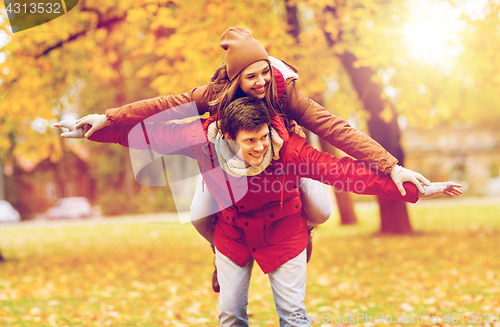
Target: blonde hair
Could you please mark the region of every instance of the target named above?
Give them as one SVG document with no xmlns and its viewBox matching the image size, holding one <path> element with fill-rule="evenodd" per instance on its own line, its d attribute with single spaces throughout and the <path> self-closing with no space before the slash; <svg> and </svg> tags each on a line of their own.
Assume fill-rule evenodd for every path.
<svg viewBox="0 0 500 327">
<path fill-rule="evenodd" d="M 222 63 L 216 70 L 213 75 L 211 81 L 213 84 L 213 90 L 215 93 L 215 99 L 209 102 L 208 105 L 214 109 L 210 112 L 215 112 L 217 121 L 219 118 L 221 113 L 232 101 L 236 100 L 235 96 L 241 97 L 242 96 L 246 96 L 239 87 L 242 74 L 240 73 L 230 82 L 227 72 L 227 68 L 225 63 Z M 278 99 L 276 85 L 272 68 L 270 63 L 268 62 L 271 74 L 271 80 L 267 87 L 265 101 L 271 113 L 279 115 L 284 120 L 287 127 L 289 126 L 288 118 L 284 113 L 281 103 Z M 238 91 L 242 93 L 241 96 L 238 96 Z"/>
</svg>

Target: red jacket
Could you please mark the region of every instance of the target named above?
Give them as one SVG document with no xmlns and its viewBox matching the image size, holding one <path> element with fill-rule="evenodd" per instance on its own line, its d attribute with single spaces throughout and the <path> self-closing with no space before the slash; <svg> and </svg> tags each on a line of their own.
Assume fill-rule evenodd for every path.
<svg viewBox="0 0 500 327">
<path fill-rule="evenodd" d="M 213 121 L 212 117 L 201 122 L 197 120 L 189 123 L 159 122 L 136 126 L 108 127 L 94 133 L 90 140 L 117 143 L 134 148 L 145 148 L 143 126 L 146 130 L 151 149 L 161 154 L 182 154 L 196 159 L 207 187 L 219 205 L 214 236 L 215 245 L 219 251 L 240 266 L 244 266 L 253 256 L 265 274 L 269 273 L 302 252 L 307 244 L 307 220 L 301 213 L 301 203 L 298 188 L 300 177 L 309 177 L 342 190 L 362 194 L 370 194 L 414 203 L 418 200 L 416 187 L 410 183 L 404 184 L 408 194 L 403 198 L 390 177 L 372 169 L 362 162 L 346 157 L 340 159 L 315 149 L 307 144 L 306 140 L 295 134 L 288 134 L 282 119 L 275 115 L 271 124 L 278 132 L 284 141 L 279 160 L 274 160 L 260 175 L 237 178 L 229 175 L 220 168 L 214 148 L 207 140 L 206 133 L 209 123 Z"/>
</svg>

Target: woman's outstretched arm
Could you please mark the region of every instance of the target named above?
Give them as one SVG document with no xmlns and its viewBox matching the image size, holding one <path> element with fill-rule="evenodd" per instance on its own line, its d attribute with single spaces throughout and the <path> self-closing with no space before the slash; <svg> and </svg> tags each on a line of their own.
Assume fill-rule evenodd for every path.
<svg viewBox="0 0 500 327">
<path fill-rule="evenodd" d="M 133 126 L 107 126 L 94 132 L 88 139 L 92 141 L 103 143 L 112 143 L 119 144 L 126 147 L 143 150 L 152 150 L 160 154 L 169 155 L 174 154 L 179 155 L 185 155 L 195 158 L 199 155 L 200 149 L 206 142 L 205 136 L 202 125 L 204 122 L 198 119 L 187 123 L 165 122 L 164 121 L 140 123 Z M 61 137 L 66 138 L 68 134 L 75 138 L 83 138 L 84 133 L 91 128 L 89 124 L 76 129 L 76 121 L 62 121 L 54 125 L 54 127 L 68 128 L 70 132 L 61 133 Z"/>
<path fill-rule="evenodd" d="M 88 115 L 79 119 L 76 124 L 77 129 L 86 124 L 92 125 L 85 135 L 88 139 L 95 131 L 108 126 L 129 126 L 137 124 L 146 119 L 162 112 L 165 120 L 183 119 L 183 118 L 201 115 L 208 111 L 208 103 L 210 100 L 210 90 L 213 86 L 212 83 L 204 86 L 198 87 L 184 93 L 177 95 L 170 95 L 148 99 L 138 101 L 115 108 L 106 110 L 106 114 L 94 114 Z M 194 103 L 195 111 L 191 110 L 186 111 L 186 109 L 192 107 Z M 74 136 L 67 134 L 68 139 Z"/>
</svg>

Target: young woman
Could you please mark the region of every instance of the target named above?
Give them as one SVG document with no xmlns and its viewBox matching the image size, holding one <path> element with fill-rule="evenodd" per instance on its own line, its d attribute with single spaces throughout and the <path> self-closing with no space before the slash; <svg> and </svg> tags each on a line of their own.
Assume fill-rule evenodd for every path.
<svg viewBox="0 0 500 327">
<path fill-rule="evenodd" d="M 220 45 L 226 51 L 224 63 L 218 67 L 208 84 L 179 95 L 170 95 L 139 101 L 118 108 L 106 110 L 106 115 L 89 115 L 77 121 L 77 128 L 87 124 L 93 126 L 84 137 L 88 137 L 101 128 L 107 126 L 117 126 L 134 125 L 155 114 L 167 110 L 172 119 L 184 115 L 179 110 L 179 105 L 194 102 L 200 115 L 210 111 L 211 115 L 222 112 L 234 100 L 247 95 L 253 96 L 265 100 L 270 111 L 282 117 L 288 129 L 300 134 L 301 130 L 296 123 L 308 129 L 349 155 L 366 163 L 386 174 L 390 174 L 402 195 L 406 195 L 402 182 L 409 181 L 415 184 L 421 193 L 423 191 L 421 183 L 429 186 L 429 181 L 421 175 L 397 165 L 397 159 L 367 135 L 353 128 L 344 120 L 331 114 L 321 106 L 301 93 L 295 82 L 298 77 L 297 71 L 289 65 L 275 58 L 269 56 L 260 42 L 253 38 L 251 31 L 244 27 L 231 27 L 223 33 L 220 39 Z M 326 221 L 331 213 L 326 194 L 323 188 L 312 185 L 314 181 L 302 178 L 300 188 L 304 210 L 308 217 L 308 225 L 312 227 Z M 213 245 L 213 225 L 215 202 L 208 192 L 196 192 L 192 203 L 204 203 L 204 206 L 192 206 L 191 219 L 196 229 Z M 63 136 L 71 137 L 72 133 Z"/>
</svg>

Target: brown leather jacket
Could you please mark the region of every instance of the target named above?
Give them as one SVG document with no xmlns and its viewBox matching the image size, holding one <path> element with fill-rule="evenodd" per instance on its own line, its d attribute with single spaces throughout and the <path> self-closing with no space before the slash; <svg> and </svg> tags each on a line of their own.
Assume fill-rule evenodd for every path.
<svg viewBox="0 0 500 327">
<path fill-rule="evenodd" d="M 288 117 L 354 158 L 373 165 L 374 169 L 378 168 L 383 173 L 389 173 L 398 160 L 394 157 L 372 138 L 351 126 L 342 118 L 332 115 L 320 105 L 302 94 L 295 83 L 295 78 L 288 78 L 282 100 L 283 109 Z M 173 119 L 184 118 L 178 106 L 194 101 L 200 115 L 210 111 L 208 103 L 214 99 L 213 83 L 199 87 L 178 95 L 170 95 L 139 101 L 106 111 L 106 117 L 112 126 L 134 125 L 151 116 L 161 111 L 169 109 Z"/>
</svg>

